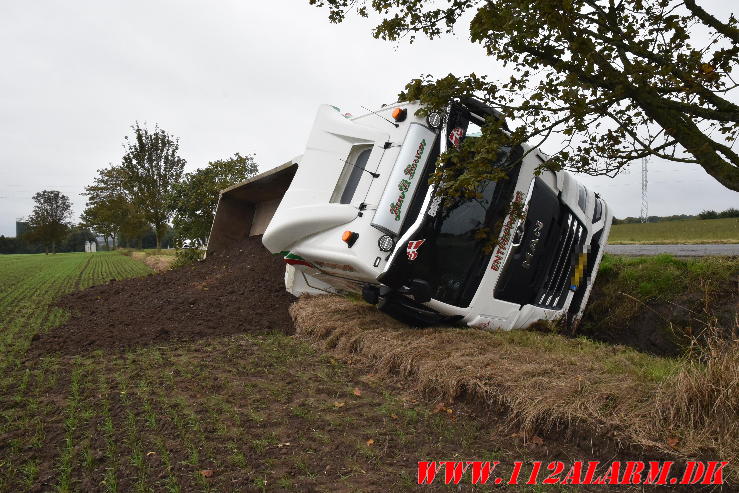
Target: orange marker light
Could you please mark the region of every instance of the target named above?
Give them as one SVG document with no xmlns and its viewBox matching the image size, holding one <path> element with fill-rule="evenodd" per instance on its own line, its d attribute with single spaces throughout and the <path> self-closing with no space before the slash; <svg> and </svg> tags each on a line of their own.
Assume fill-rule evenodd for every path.
<svg viewBox="0 0 739 493">
<path fill-rule="evenodd" d="M 394 108 L 391 114 L 394 120 L 400 122 L 404 121 L 406 119 L 407 113 L 407 109 L 405 108 Z"/>
<path fill-rule="evenodd" d="M 344 231 L 342 235 L 342 241 L 343 241 L 348 244 L 346 245 L 351 248 L 354 244 L 359 236 L 358 233 L 350 231 Z"/>
</svg>

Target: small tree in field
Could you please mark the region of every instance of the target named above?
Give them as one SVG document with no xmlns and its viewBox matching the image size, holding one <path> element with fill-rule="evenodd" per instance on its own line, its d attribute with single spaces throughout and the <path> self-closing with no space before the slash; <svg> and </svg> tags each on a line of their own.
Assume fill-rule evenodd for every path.
<svg viewBox="0 0 739 493">
<path fill-rule="evenodd" d="M 70 198 L 58 191 L 45 190 L 34 194 L 33 199 L 35 203 L 32 213 L 28 218 L 29 230 L 26 237 L 31 241 L 37 241 L 43 243 L 47 254 L 50 246 L 52 254 L 56 253 L 56 245 L 66 237 L 72 212 Z"/>
<path fill-rule="evenodd" d="M 157 126 L 151 131 L 137 123 L 132 128 L 134 135 L 132 139 L 126 137 L 125 152 L 121 167 L 123 174 L 122 186 L 128 194 L 133 205 L 147 222 L 151 224 L 155 232 L 157 249 L 161 249 L 161 239 L 173 214 L 173 202 L 171 197 L 174 185 L 180 181 L 186 161 L 178 155 L 179 141 Z"/>
<path fill-rule="evenodd" d="M 197 239 L 203 244 L 207 242 L 221 190 L 255 175 L 259 171 L 252 155 L 243 156 L 236 152 L 233 157 L 223 160 L 211 161 L 205 168 L 199 169 L 192 173 L 187 173 L 182 181 L 174 186 L 173 197 L 175 212 L 173 223 L 178 238 Z"/>
<path fill-rule="evenodd" d="M 81 219 L 83 224 L 104 238 L 106 247 L 109 247 L 109 239 L 113 239 L 113 245 L 116 245 L 121 230 L 128 219 L 129 211 L 129 205 L 125 198 L 120 196 L 113 196 L 94 202 L 89 202 L 81 215 Z"/>
</svg>

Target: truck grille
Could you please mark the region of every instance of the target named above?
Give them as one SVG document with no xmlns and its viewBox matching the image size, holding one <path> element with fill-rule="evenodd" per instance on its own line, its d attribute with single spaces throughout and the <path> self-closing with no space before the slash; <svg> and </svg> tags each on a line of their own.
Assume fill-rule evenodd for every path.
<svg viewBox="0 0 739 493">
<path fill-rule="evenodd" d="M 570 284 L 574 266 L 585 239 L 586 233 L 585 227 L 580 223 L 572 213 L 568 211 L 568 218 L 564 221 L 560 236 L 560 240 L 554 258 L 541 289 L 537 296 L 535 304 L 548 309 L 560 309 L 565 301 Z"/>
</svg>

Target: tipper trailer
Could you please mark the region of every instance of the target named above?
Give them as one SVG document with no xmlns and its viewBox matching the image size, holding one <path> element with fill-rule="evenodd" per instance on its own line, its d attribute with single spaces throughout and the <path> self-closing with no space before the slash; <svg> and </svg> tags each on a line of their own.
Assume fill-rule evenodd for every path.
<svg viewBox="0 0 739 493">
<path fill-rule="evenodd" d="M 603 199 L 583 186 L 568 172 L 539 169 L 548 157 L 538 149 L 524 145 L 501 149 L 498 159 L 489 165 L 506 168 L 508 179 L 479 183 L 477 199 L 443 200 L 428 181 L 441 152 L 475 136 L 473 128 L 501 115 L 478 100 L 470 98 L 450 104 L 446 113 L 430 113 L 427 117 L 418 116 L 419 103 L 398 103 L 354 118 L 329 105 L 320 106 L 304 153 L 282 165 L 222 191 L 207 251 L 226 251 L 248 236 L 261 235 L 264 247 L 285 259 L 285 288 L 294 295 L 353 292 L 398 319 L 417 325 L 461 323 L 480 328 L 519 329 L 541 319 L 578 321 L 588 300 L 611 226 L 612 212 Z M 483 227 L 489 234 L 478 234 Z"/>
</svg>

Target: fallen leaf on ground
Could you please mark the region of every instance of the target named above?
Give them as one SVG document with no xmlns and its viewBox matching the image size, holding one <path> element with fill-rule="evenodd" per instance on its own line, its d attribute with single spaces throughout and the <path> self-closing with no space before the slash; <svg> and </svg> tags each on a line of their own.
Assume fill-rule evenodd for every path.
<svg viewBox="0 0 739 493">
<path fill-rule="evenodd" d="M 677 445 L 680 439 L 673 437 L 672 438 L 668 438 L 667 441 L 668 446 L 673 447 L 671 448 L 676 448 Z"/>
<path fill-rule="evenodd" d="M 544 440 L 541 438 L 535 435 L 531 437 L 531 442 L 537 445 L 542 445 L 544 444 Z"/>
<path fill-rule="evenodd" d="M 343 402 L 339 401 L 335 401 L 333 404 L 334 407 L 339 408 L 344 406 L 346 404 Z"/>
<path fill-rule="evenodd" d="M 368 441 L 366 442 L 368 446 L 372 446 L 374 444 L 374 440 L 372 439 L 368 439 L 370 440 L 366 440 Z"/>
<path fill-rule="evenodd" d="M 353 391 L 353 394 L 357 396 L 361 396 L 362 395 L 362 391 L 357 387 L 355 387 Z"/>
<path fill-rule="evenodd" d="M 391 414 L 391 418 L 394 419 L 398 419 L 398 416 L 395 414 Z"/>
<path fill-rule="evenodd" d="M 156 452 L 152 451 L 149 452 L 148 451 L 146 455 L 149 456 L 156 455 Z"/>
<path fill-rule="evenodd" d="M 200 469 L 199 474 L 204 477 L 209 478 L 213 476 L 213 470 L 201 470 Z"/>
<path fill-rule="evenodd" d="M 435 413 L 443 412 L 445 409 L 444 403 L 443 402 L 439 402 L 435 407 L 434 410 Z"/>
<path fill-rule="evenodd" d="M 277 447 L 280 448 L 285 446 L 289 446 L 291 445 L 290 442 L 285 442 L 277 444 Z"/>
</svg>

